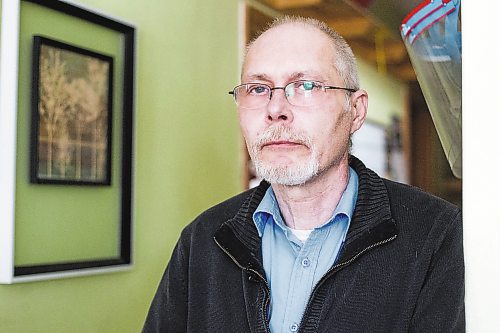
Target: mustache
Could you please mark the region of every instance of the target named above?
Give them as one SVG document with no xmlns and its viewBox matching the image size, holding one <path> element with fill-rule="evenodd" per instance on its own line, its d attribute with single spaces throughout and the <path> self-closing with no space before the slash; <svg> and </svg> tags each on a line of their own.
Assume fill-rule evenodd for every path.
<svg viewBox="0 0 500 333">
<path fill-rule="evenodd" d="M 254 148 L 262 149 L 262 147 L 272 142 L 279 141 L 288 141 L 296 143 L 301 144 L 309 148 L 312 146 L 312 141 L 309 136 L 303 133 L 299 132 L 295 132 L 288 127 L 278 126 L 276 127 L 270 127 L 260 134 L 257 137 L 253 144 Z"/>
</svg>

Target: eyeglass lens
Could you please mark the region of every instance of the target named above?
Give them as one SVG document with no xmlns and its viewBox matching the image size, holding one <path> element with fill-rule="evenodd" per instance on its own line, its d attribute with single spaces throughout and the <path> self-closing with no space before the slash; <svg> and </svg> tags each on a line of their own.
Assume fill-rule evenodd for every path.
<svg viewBox="0 0 500 333">
<path fill-rule="evenodd" d="M 284 87 L 278 87 L 272 88 L 264 84 L 256 84 L 252 83 L 240 85 L 234 89 L 234 96 L 238 105 L 243 108 L 257 108 L 266 106 L 270 100 L 275 90 L 284 90 L 285 96 L 290 104 L 297 106 L 311 106 L 321 102 L 325 91 L 324 87 L 319 83 L 312 81 L 298 81 L 290 83 Z"/>
</svg>

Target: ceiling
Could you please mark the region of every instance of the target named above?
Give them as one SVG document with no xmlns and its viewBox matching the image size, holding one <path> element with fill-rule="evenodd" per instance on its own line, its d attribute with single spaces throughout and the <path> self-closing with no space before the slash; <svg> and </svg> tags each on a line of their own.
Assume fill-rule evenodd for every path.
<svg viewBox="0 0 500 333">
<path fill-rule="evenodd" d="M 377 16 L 361 4 L 373 1 L 361 0 L 350 1 L 346 0 L 249 0 L 247 30 L 251 38 L 259 31 L 263 29 L 273 17 L 281 15 L 296 15 L 316 18 L 327 23 L 348 41 L 356 56 L 375 66 L 383 74 L 387 73 L 405 82 L 416 81 L 416 77 L 403 42 L 398 32 L 398 27 L 388 26 Z M 385 7 L 384 12 L 390 14 L 392 9 Z M 399 8 L 394 8 L 394 13 Z M 385 3 L 390 4 L 390 1 Z"/>
</svg>

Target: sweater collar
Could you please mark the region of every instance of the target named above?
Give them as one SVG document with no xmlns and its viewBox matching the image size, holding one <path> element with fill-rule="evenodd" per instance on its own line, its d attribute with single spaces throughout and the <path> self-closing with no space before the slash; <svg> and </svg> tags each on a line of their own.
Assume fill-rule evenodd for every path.
<svg viewBox="0 0 500 333">
<path fill-rule="evenodd" d="M 349 164 L 358 174 L 359 180 L 358 197 L 352 219 L 339 261 L 345 261 L 356 256 L 369 247 L 388 239 L 395 238 L 397 234 L 397 226 L 391 215 L 388 193 L 383 180 L 376 173 L 369 169 L 356 157 L 350 155 Z M 215 241 L 227 251 L 241 267 L 261 271 L 261 241 L 257 230 L 252 220 L 252 216 L 268 189 L 269 183 L 262 181 L 250 194 L 233 218 L 225 222 L 215 234 Z"/>
</svg>

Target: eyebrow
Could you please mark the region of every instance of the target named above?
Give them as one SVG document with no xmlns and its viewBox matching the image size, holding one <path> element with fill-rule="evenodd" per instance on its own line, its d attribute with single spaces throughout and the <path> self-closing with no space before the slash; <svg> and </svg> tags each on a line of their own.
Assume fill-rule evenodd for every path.
<svg viewBox="0 0 500 333">
<path fill-rule="evenodd" d="M 288 74 L 287 81 L 291 81 L 300 80 L 305 78 L 315 80 L 323 81 L 324 79 L 323 77 L 316 72 L 306 71 L 297 71 L 299 72 L 294 72 L 289 75 Z M 254 74 L 246 75 L 246 79 L 251 81 L 252 80 L 271 82 L 273 82 L 273 81 L 267 74 L 263 73 L 258 73 Z"/>
<path fill-rule="evenodd" d="M 271 79 L 265 74 L 251 74 L 246 76 L 247 80 L 267 81 L 269 82 L 271 82 Z"/>
<path fill-rule="evenodd" d="M 324 79 L 324 77 L 318 73 L 314 71 L 302 71 L 300 72 L 296 72 L 292 73 L 289 77 L 290 80 L 298 80 L 306 78 L 309 79 L 323 81 Z"/>
</svg>

